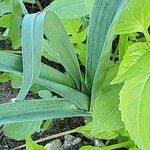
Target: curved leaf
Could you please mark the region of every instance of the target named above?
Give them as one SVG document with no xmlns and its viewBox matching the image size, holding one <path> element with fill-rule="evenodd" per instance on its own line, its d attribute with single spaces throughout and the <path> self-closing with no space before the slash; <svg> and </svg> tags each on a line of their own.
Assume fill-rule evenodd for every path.
<svg viewBox="0 0 150 150">
<path fill-rule="evenodd" d="M 32 121 L 45 120 L 49 119 L 58 118 L 83 116 L 90 116 L 91 114 L 81 110 L 77 110 L 79 109 L 73 104 L 66 99 L 59 98 L 61 99 L 53 98 L 52 99 L 48 98 L 50 99 L 32 100 L 28 100 L 20 102 L 6 103 L 0 105 L 0 125 L 13 123 L 20 122 Z"/>
<path fill-rule="evenodd" d="M 95 100 L 100 90 L 100 86 L 102 86 L 101 82 L 103 81 L 105 76 L 109 61 L 109 59 L 111 51 L 111 44 L 113 40 L 114 32 L 114 24 L 116 20 L 119 16 L 123 7 L 127 2 L 126 0 L 95 0 L 95 2 L 90 22 L 89 29 L 88 41 L 87 52 L 87 62 L 86 81 L 90 92 L 92 88 L 92 106 L 93 104 L 93 100 Z"/>
<path fill-rule="evenodd" d="M 23 100 L 27 94 L 33 83 L 35 83 L 36 79 L 38 78 L 40 74 L 41 64 L 42 46 L 43 33 L 44 19 L 42 15 L 38 13 L 37 14 L 27 15 L 24 17 L 22 25 L 22 49 L 23 67 L 23 79 L 22 86 L 16 100 Z M 40 42 L 37 42 L 38 41 Z"/>
<path fill-rule="evenodd" d="M 25 139 L 27 135 L 31 135 L 35 133 L 36 132 L 40 132 L 40 128 L 42 124 L 43 121 L 35 121 L 31 122 L 17 123 L 14 124 L 6 125 L 5 124 L 4 131 L 4 135 L 12 139 L 19 140 L 17 141 L 22 140 L 24 140 Z"/>
<path fill-rule="evenodd" d="M 135 142 L 142 150 L 149 150 L 150 140 L 149 142 L 150 136 L 150 132 L 149 128 L 150 120 L 150 111 L 149 113 L 150 107 L 149 99 L 150 87 L 150 75 L 148 74 L 140 77 L 136 77 L 131 79 L 131 80 L 125 82 L 125 84 L 120 94 L 120 107 L 122 118 L 122 120 L 125 124 L 125 126 L 128 131 L 130 136 Z"/>
<path fill-rule="evenodd" d="M 150 24 L 150 11 L 149 0 L 129 0 L 128 4 L 126 8 L 120 17 L 117 24 L 116 31 L 117 34 L 126 34 L 136 32 L 142 32 L 146 34 L 146 37 L 148 33 L 147 31 Z"/>
<path fill-rule="evenodd" d="M 44 33 L 47 38 L 48 45 L 51 47 L 50 52 L 50 54 L 54 54 L 52 55 L 63 65 L 66 70 L 71 76 L 74 80 L 78 89 L 80 90 L 81 74 L 79 67 L 79 63 L 76 55 L 75 50 L 64 27 L 62 23 L 58 17 L 51 11 L 49 10 L 47 13 L 45 20 Z M 48 52 L 49 54 L 49 51 L 47 51 Z"/>
<path fill-rule="evenodd" d="M 124 127 L 124 126 L 121 120 L 121 115 L 119 109 L 119 93 L 122 87 L 122 86 L 117 85 L 115 86 L 111 86 L 107 87 L 102 90 L 101 91 L 97 99 L 96 99 L 94 104 L 92 117 L 93 117 L 91 133 L 92 135 L 96 135 L 103 132 L 112 133 L 110 132 L 116 131 Z"/>
<path fill-rule="evenodd" d="M 22 77 L 22 64 L 21 57 L 17 55 L 11 54 L 4 51 L 0 51 L 0 71 L 6 72 L 13 73 Z M 42 63 L 41 66 L 40 78 L 48 80 L 62 84 L 73 88 L 77 88 L 76 87 L 72 79 L 66 75 L 53 68 Z"/>
<path fill-rule="evenodd" d="M 150 59 L 150 49 L 147 43 L 142 43 L 138 42 L 140 43 L 136 43 L 129 47 L 125 54 L 121 63 L 119 69 L 117 76 L 112 82 L 112 84 L 118 83 L 121 82 L 128 80 L 133 77 L 143 75 L 141 74 L 148 73 L 150 71 L 149 62 L 148 60 Z"/>
<path fill-rule="evenodd" d="M 47 150 L 41 145 L 36 144 L 34 141 L 33 142 L 30 136 L 27 136 L 26 141 L 26 150 Z"/>
<path fill-rule="evenodd" d="M 75 0 L 77 1 L 69 0 L 55 0 L 55 1 L 51 3 L 52 4 L 47 7 L 49 9 L 51 9 L 57 14 L 59 18 L 64 19 L 71 19 L 80 18 L 89 14 L 90 14 L 93 4 L 94 0 Z"/>
</svg>

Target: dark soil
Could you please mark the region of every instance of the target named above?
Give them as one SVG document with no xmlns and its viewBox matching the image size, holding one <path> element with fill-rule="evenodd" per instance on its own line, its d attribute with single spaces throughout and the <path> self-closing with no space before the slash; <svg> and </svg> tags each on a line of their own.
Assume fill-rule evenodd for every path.
<svg viewBox="0 0 150 150">
<path fill-rule="evenodd" d="M 48 130 L 47 130 L 43 133 L 35 133 L 32 138 L 35 140 L 52 135 L 66 131 L 74 129 L 80 126 L 81 126 L 85 125 L 85 121 L 84 118 L 80 117 L 76 117 L 78 118 L 66 118 L 62 120 L 61 119 L 57 119 L 53 120 L 53 121 Z M 18 92 L 18 90 L 15 90 L 11 88 L 10 83 L 6 83 L 4 84 L 0 84 L 0 103 L 4 103 L 9 102 L 11 98 L 15 98 L 17 96 Z M 0 138 L 0 150 L 11 150 L 11 149 L 21 145 L 26 143 L 24 142 L 26 141 L 22 141 L 18 142 L 14 140 L 10 139 L 9 138 L 4 136 L 2 132 L 1 131 Z M 82 145 L 81 142 L 79 146 L 77 146 L 76 150 L 78 150 L 80 146 L 90 144 L 94 143 L 93 142 L 87 139 L 79 134 L 72 134 L 76 137 L 80 137 L 82 140 Z M 37 98 L 37 95 L 33 94 L 34 93 L 29 93 L 28 96 L 31 100 L 33 98 Z M 44 145 L 48 143 L 48 141 L 45 141 L 40 144 Z M 61 136 L 60 139 L 63 143 L 64 139 L 63 136 L 62 138 Z"/>
</svg>

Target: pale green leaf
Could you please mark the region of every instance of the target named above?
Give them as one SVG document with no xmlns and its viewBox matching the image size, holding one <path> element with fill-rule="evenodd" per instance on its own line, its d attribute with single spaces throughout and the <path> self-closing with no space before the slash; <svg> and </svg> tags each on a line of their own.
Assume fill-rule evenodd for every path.
<svg viewBox="0 0 150 150">
<path fill-rule="evenodd" d="M 68 85 L 72 80 L 69 81 L 70 78 L 69 78 L 64 74 L 43 64 L 41 68 L 41 71 L 40 78 L 37 79 L 36 83 L 41 85 L 57 93 L 71 101 L 77 106 L 82 109 L 88 109 L 89 105 L 89 97 L 83 93 L 78 91 L 74 89 L 69 87 Z M 9 73 L 14 73 L 22 77 L 22 70 L 21 65 L 22 67 L 21 61 L 21 57 L 15 55 L 11 55 L 3 52 L 0 53 L 3 55 L 0 55 L 0 71 L 11 72 Z M 72 86 L 72 83 L 71 84 Z"/>
<path fill-rule="evenodd" d="M 36 14 L 26 15 L 23 20 L 22 27 L 22 49 L 23 67 L 23 79 L 22 86 L 16 100 L 23 100 L 27 94 L 32 85 L 33 85 L 39 76 L 40 74 L 41 64 L 42 46 L 43 33 L 44 19 L 44 15 L 38 13 Z M 40 42 L 35 42 L 35 41 L 39 41 Z"/>
<path fill-rule="evenodd" d="M 0 83 L 4 83 L 10 81 L 11 79 L 11 75 L 8 73 L 4 73 L 0 74 Z"/>
<path fill-rule="evenodd" d="M 12 139 L 19 140 L 17 141 L 22 140 L 24 140 L 25 139 L 27 135 L 31 135 L 35 133 L 36 132 L 40 132 L 40 128 L 42 123 L 42 121 L 35 121 L 33 122 L 29 122 L 17 123 L 13 124 L 5 125 L 4 130 L 4 135 Z"/>
<path fill-rule="evenodd" d="M 149 45 L 146 43 L 141 43 L 139 42 L 134 44 L 127 49 L 126 54 L 125 54 L 121 63 L 119 69 L 117 76 L 112 82 L 112 84 L 124 81 L 136 76 L 139 76 L 150 71 L 149 64 L 150 50 Z"/>
<path fill-rule="evenodd" d="M 93 90 L 92 91 L 92 101 L 91 108 L 93 104 L 93 102 L 97 97 L 106 73 L 109 62 L 111 50 L 111 44 L 113 40 L 115 25 L 114 27 L 115 23 L 116 20 L 119 16 L 123 8 L 123 6 L 128 2 L 125 0 L 108 0 L 110 1 L 102 0 L 96 0 L 94 5 L 92 14 L 89 27 L 88 45 L 87 48 L 87 64 L 86 79 L 86 83 L 87 81 L 89 91 Z"/>
<path fill-rule="evenodd" d="M 0 2 L 0 9 L 1 7 L 0 12 L 0 16 L 2 16 L 7 13 L 9 13 L 13 11 L 12 4 L 12 0 L 4 0 Z"/>
<path fill-rule="evenodd" d="M 147 37 L 148 35 L 147 31 L 150 24 L 150 9 L 149 0 L 129 0 L 128 4 L 124 11 L 120 17 L 117 24 L 116 31 L 117 34 L 126 34 L 136 32 L 142 32 L 146 34 Z"/>
<path fill-rule="evenodd" d="M 83 41 L 87 40 L 86 39 L 87 30 L 85 29 L 84 31 L 80 32 L 79 33 L 79 29 L 81 25 L 81 21 L 78 19 L 72 19 L 70 20 L 64 20 L 63 22 L 69 35 L 70 35 L 70 38 L 72 42 L 73 43 L 76 50 L 76 52 L 79 56 L 79 58 L 83 65 L 85 65 L 86 61 L 86 44 L 83 44 Z"/>
<path fill-rule="evenodd" d="M 91 133 L 92 135 L 96 135 L 102 132 L 106 132 L 110 133 L 114 131 L 118 130 L 124 127 L 124 126 L 121 120 L 121 115 L 119 109 L 119 93 L 122 87 L 122 86 L 117 85 L 115 86 L 111 86 L 107 87 L 102 90 L 101 91 L 97 99 L 96 99 L 94 104 L 92 117 L 93 117 Z"/>
<path fill-rule="evenodd" d="M 71 19 L 80 18 L 86 15 L 90 14 L 93 4 L 94 0 L 75 0 L 77 1 L 69 0 L 54 0 L 56 1 L 52 2 L 50 6 L 48 6 L 48 10 L 49 8 L 51 9 L 57 14 L 59 18 L 64 19 Z"/>
<path fill-rule="evenodd" d="M 78 19 L 72 19 L 68 20 L 64 20 L 63 22 L 66 29 L 69 35 L 72 35 L 70 36 L 72 43 L 77 43 L 75 44 L 83 42 L 86 38 L 86 30 L 87 32 L 86 28 L 84 31 L 80 32 L 79 33 L 79 29 L 81 25 L 81 21 Z"/>
<path fill-rule="evenodd" d="M 12 76 L 11 83 L 12 88 L 17 89 L 21 88 L 22 80 L 22 78 L 21 77 L 14 74 L 13 75 L 12 73 L 11 78 Z"/>
<path fill-rule="evenodd" d="M 53 98 L 48 98 L 50 99 L 32 100 L 28 100 L 20 102 L 5 103 L 0 105 L 0 125 L 13 123 L 30 121 L 34 121 L 51 119 L 56 118 L 72 117 L 83 116 L 90 116 L 91 114 L 81 110 L 77 110 L 79 109 L 73 104 L 67 100 L 65 99 L 59 98 L 61 99 Z"/>
<path fill-rule="evenodd" d="M 109 87 L 111 82 L 116 76 L 119 68 L 119 64 L 117 64 L 113 65 L 115 64 L 111 65 L 108 67 L 105 79 L 103 83 L 103 88 L 108 87 Z"/>
<path fill-rule="evenodd" d="M 38 95 L 42 98 L 52 98 L 53 96 L 51 92 L 47 90 L 42 90 L 38 92 Z"/>
<path fill-rule="evenodd" d="M 80 127 L 76 129 L 77 132 L 90 137 L 94 137 L 98 139 L 114 139 L 119 136 L 119 132 L 118 131 L 108 132 L 107 131 L 99 133 L 95 135 L 92 135 L 91 133 L 92 127 L 92 123 L 88 123 L 86 126 Z"/>
<path fill-rule="evenodd" d="M 39 145 L 32 141 L 32 140 L 30 136 L 27 136 L 26 141 L 26 150 L 46 150 L 43 146 Z"/>
<path fill-rule="evenodd" d="M 48 80 L 43 79 L 39 79 L 38 78 L 37 83 L 45 87 L 50 90 L 55 92 L 65 98 L 66 98 L 77 106 L 79 109 L 83 109 L 88 110 L 89 106 L 89 100 L 90 98 L 85 94 L 81 92 L 66 86 L 56 83 L 53 82 Z"/>
<path fill-rule="evenodd" d="M 120 109 L 122 116 L 122 121 L 124 122 L 125 126 L 128 131 L 131 138 L 138 146 L 142 150 L 149 150 L 150 140 L 149 142 L 150 136 L 150 132 L 149 128 L 150 120 L 150 112 L 149 114 L 150 106 L 149 100 L 150 86 L 150 76 L 149 74 L 138 77 L 135 77 L 125 82 L 125 84 L 120 94 Z"/>
<path fill-rule="evenodd" d="M 48 41 L 48 45 L 52 48 L 48 50 L 51 52 L 49 53 L 53 53 L 53 56 L 63 65 L 67 72 L 69 72 L 69 73 L 74 80 L 78 88 L 79 89 L 80 89 L 81 75 L 79 67 L 79 64 L 76 55 L 75 50 L 64 27 L 62 23 L 58 17 L 51 11 L 49 10 L 45 20 L 45 24 L 44 33 L 46 36 Z M 51 28 L 48 27 L 51 26 Z"/>
</svg>

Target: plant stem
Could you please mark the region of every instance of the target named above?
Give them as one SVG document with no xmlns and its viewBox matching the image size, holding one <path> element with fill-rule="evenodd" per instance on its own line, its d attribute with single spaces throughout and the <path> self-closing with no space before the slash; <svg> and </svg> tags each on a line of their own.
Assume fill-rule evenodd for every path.
<svg viewBox="0 0 150 150">
<path fill-rule="evenodd" d="M 39 0 L 36 1 L 36 2 L 40 11 L 44 10 L 43 9 L 43 8 L 40 2 L 39 1 Z"/>
<path fill-rule="evenodd" d="M 101 146 L 101 150 L 111 150 L 120 148 L 129 146 L 133 144 L 133 141 L 131 140 L 126 142 L 121 143 L 108 146 L 102 147 Z"/>
</svg>

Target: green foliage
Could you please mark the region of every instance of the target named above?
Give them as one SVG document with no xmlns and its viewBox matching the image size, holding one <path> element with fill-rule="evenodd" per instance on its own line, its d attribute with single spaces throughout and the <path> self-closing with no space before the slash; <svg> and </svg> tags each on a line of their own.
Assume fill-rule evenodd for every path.
<svg viewBox="0 0 150 150">
<path fill-rule="evenodd" d="M 9 124 L 5 126 L 4 131 L 5 136 L 7 136 L 12 139 L 19 140 L 23 140 L 25 139 L 27 135 L 31 135 L 36 132 L 40 132 L 40 128 L 42 123 L 42 121 L 33 121 L 33 122 L 17 123 L 9 125 Z"/>
<path fill-rule="evenodd" d="M 0 16 L 0 27 L 6 28 L 5 32 L 0 36 L 3 38 L 9 38 L 11 39 L 13 48 L 16 49 L 20 47 L 21 45 L 21 39 L 20 30 L 22 19 L 22 17 L 23 13 L 18 0 L 5 0 L 1 2 L 0 1 L 1 8 L 3 8 L 2 12 L 0 14 L 1 18 Z"/>
<path fill-rule="evenodd" d="M 88 43 L 87 50 L 87 64 L 86 77 L 88 89 L 91 91 L 92 89 L 92 102 L 91 106 L 93 105 L 94 101 L 97 97 L 99 92 L 102 85 L 102 83 L 105 77 L 109 62 L 110 55 L 111 51 L 111 44 L 113 40 L 116 20 L 118 18 L 123 6 L 127 2 L 118 0 L 114 1 L 100 1 L 96 0 L 95 3 L 90 22 L 89 29 Z M 99 9 L 99 7 L 101 7 L 104 9 Z M 108 5 L 110 6 L 108 7 L 104 7 Z"/>
<path fill-rule="evenodd" d="M 11 75 L 8 73 L 4 73 L 0 74 L 0 83 L 4 83 L 10 81 L 11 79 Z"/>
<path fill-rule="evenodd" d="M 23 101 L 21 102 L 5 103 L 0 105 L 0 125 L 13 123 L 29 121 L 34 121 L 50 119 L 56 118 L 60 118 L 74 116 L 90 116 L 90 113 L 80 110 L 73 104 L 66 99 L 58 98 L 50 98 L 48 99 L 30 100 Z"/>
<path fill-rule="evenodd" d="M 116 29 L 116 33 L 119 34 L 126 34 L 136 32 L 143 32 L 148 39 L 149 39 L 149 36 L 147 31 L 150 24 L 150 17 L 149 4 L 149 0 L 130 0 L 126 8 L 122 14 L 118 22 Z"/>
<path fill-rule="evenodd" d="M 77 19 L 86 15 L 90 14 L 90 13 L 94 0 L 78 0 L 74 1 L 66 0 L 55 0 L 51 5 L 46 8 L 47 9 L 51 9 L 57 14 L 59 18 L 64 19 L 70 19 L 75 18 Z"/>
<path fill-rule="evenodd" d="M 72 42 L 76 50 L 76 52 L 79 56 L 79 58 L 83 65 L 87 64 L 86 63 L 86 44 L 82 43 L 86 40 L 87 29 L 83 29 L 83 31 L 80 31 L 80 27 L 82 27 L 83 23 L 82 25 L 82 20 L 87 18 L 84 18 L 80 20 L 79 19 L 65 20 L 64 19 L 64 24 L 68 33 L 71 37 L 69 38 L 71 38 L 71 42 Z"/>
<path fill-rule="evenodd" d="M 33 142 L 30 136 L 27 136 L 26 141 L 26 150 L 45 150 L 45 148 L 44 147 Z"/>
<path fill-rule="evenodd" d="M 98 97 L 95 101 L 95 103 L 93 109 L 93 114 L 92 129 L 91 134 L 94 135 L 102 132 L 106 132 L 110 133 L 114 131 L 124 127 L 123 123 L 119 120 L 121 120 L 121 115 L 118 109 L 119 103 L 119 96 L 118 94 L 122 87 L 123 86 L 121 86 L 115 85 L 117 86 L 113 86 L 105 88 L 101 91 Z M 99 109 L 102 108 L 104 109 Z M 111 100 L 110 98 L 111 96 Z"/>
<path fill-rule="evenodd" d="M 4 52 L 0 51 L 0 71 L 5 72 L 0 75 L 1 83 L 11 80 L 11 83 L 14 88 L 21 88 L 15 102 L 6 103 L 0 105 L 0 125 L 5 124 L 4 134 L 17 140 L 24 139 L 27 134 L 31 135 L 36 131 L 40 131 L 42 120 L 46 120 L 41 130 L 44 131 L 48 128 L 53 118 L 59 118 L 81 116 L 87 117 L 92 122 L 88 122 L 86 126 L 77 129 L 77 132 L 100 139 L 117 139 L 119 143 L 114 145 L 98 148 L 87 146 L 80 149 L 86 150 L 90 149 L 105 150 L 127 147 L 131 150 L 137 150 L 136 145 L 142 150 L 149 150 L 149 141 L 150 137 L 149 128 L 149 111 L 150 107 L 148 102 L 149 98 L 150 76 L 150 36 L 148 30 L 150 23 L 149 0 L 133 0 L 128 2 L 123 0 L 95 0 L 95 4 L 93 5 L 94 0 L 79 0 L 75 1 L 65 0 L 64 1 L 58 0 L 53 1 L 49 6 L 42 11 L 34 14 L 27 14 L 26 10 L 22 1 L 17 1 L 5 0 L 0 3 L 0 7 L 4 7 L 0 11 L 0 26 L 6 28 L 6 31 L 1 35 L 1 39 L 10 38 L 14 49 L 20 47 L 20 28 L 22 23 L 21 34 L 22 42 L 22 50 L 21 55 L 8 51 Z M 41 62 L 42 55 L 55 63 L 60 63 L 65 71 L 61 72 Z M 37 92 L 41 99 L 37 100 L 24 100 L 29 90 Z M 43 149 L 43 147 L 36 145 L 29 136 L 27 139 L 27 149 Z M 112 52 L 112 44 L 115 34 L 119 34 L 119 41 L 116 45 L 116 52 Z M 81 64 L 85 66 L 86 74 L 81 71 L 80 66 Z M 36 1 L 25 0 L 24 2 L 35 3 Z M 88 17 L 90 17 L 89 29 L 87 29 L 88 23 Z M 20 134 L 13 132 L 16 127 Z M 57 94 L 57 97 L 52 95 L 53 92 Z M 24 17 L 22 22 L 22 14 L 26 14 Z M 90 11 L 93 6 L 93 11 Z"/>
<path fill-rule="evenodd" d="M 47 90 L 42 90 L 38 92 L 38 94 L 40 97 L 44 99 L 45 98 L 52 98 L 53 96 L 51 92 Z"/>
<path fill-rule="evenodd" d="M 130 136 L 142 150 L 148 150 L 149 148 L 149 141 L 150 135 L 148 125 L 149 127 L 149 107 L 150 109 L 149 100 L 149 89 L 150 85 L 149 74 L 146 74 L 146 75 L 135 77 L 125 82 L 125 84 L 121 91 L 120 96 L 120 108 L 122 115 L 122 119 L 125 123 L 125 126 L 128 131 Z"/>
<path fill-rule="evenodd" d="M 129 47 L 126 52 L 120 65 L 119 70 L 117 76 L 112 82 L 113 83 L 117 83 L 125 81 L 133 77 L 143 75 L 141 74 L 148 73 L 150 69 L 149 66 L 149 61 L 147 61 L 150 57 L 150 49 L 147 43 L 142 43 L 138 42 L 140 43 L 136 43 L 130 46 Z"/>
</svg>

